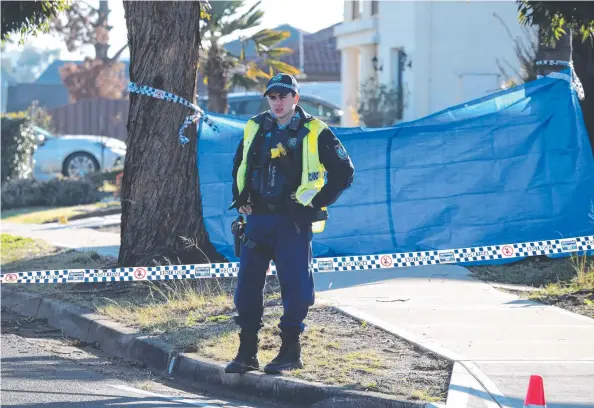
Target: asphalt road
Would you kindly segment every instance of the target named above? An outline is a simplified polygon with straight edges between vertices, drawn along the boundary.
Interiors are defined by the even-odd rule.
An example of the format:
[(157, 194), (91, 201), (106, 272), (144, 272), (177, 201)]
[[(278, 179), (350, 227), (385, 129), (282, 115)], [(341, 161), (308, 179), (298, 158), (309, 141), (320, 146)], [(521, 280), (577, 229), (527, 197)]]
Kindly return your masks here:
[(55, 330), (39, 321), (33, 321), (2, 311), (1, 358), (1, 382), (0, 407), (80, 408), (117, 407), (124, 406), (129, 408), (154, 407), (162, 408), (185, 407), (202, 407), (206, 408), (239, 407), (277, 408), (277, 405), (253, 400), (247, 397), (243, 401), (210, 392), (206, 394), (182, 388), (166, 379), (156, 378), (151, 372), (105, 356), (93, 348), (78, 344), (72, 340), (63, 338), (59, 330)]

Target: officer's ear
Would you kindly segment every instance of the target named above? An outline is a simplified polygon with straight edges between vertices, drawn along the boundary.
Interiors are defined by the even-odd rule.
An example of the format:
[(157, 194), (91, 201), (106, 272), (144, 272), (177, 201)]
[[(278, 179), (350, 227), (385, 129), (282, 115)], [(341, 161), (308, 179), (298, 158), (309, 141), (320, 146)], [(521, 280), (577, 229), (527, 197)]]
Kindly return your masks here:
[(294, 104), (298, 104), (300, 96), (298, 95), (300, 94), (294, 93)]

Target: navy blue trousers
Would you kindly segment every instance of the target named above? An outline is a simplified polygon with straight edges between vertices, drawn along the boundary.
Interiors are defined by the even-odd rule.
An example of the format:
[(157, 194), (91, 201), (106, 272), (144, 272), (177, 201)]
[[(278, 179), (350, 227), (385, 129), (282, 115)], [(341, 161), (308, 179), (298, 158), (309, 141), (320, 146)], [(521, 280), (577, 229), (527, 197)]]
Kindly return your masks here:
[(264, 298), (263, 293), (267, 271), (271, 260), (274, 260), (280, 285), (284, 312), (278, 327), (283, 330), (301, 333), (305, 326), (303, 322), (307, 315), (309, 308), (315, 301), (313, 276), (309, 268), (312, 257), (311, 243), (313, 234), (309, 224), (297, 225), (285, 214), (256, 215), (252, 214), (246, 218), (245, 236), (260, 245), (264, 245), (264, 250), (257, 248), (251, 249), (242, 244), (240, 259), (240, 267), (234, 300), (238, 315), (235, 320), (242, 330), (258, 330), (263, 327)]

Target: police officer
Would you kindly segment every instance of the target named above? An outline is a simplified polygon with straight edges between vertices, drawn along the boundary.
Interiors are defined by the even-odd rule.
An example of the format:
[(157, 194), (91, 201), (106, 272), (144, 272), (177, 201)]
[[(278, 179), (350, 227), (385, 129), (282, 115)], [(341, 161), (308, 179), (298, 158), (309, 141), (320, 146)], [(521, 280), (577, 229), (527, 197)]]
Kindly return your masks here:
[(281, 331), (281, 345), (279, 353), (263, 370), (269, 374), (278, 374), (285, 370), (302, 368), (300, 338), (305, 326), (303, 322), (314, 301), (314, 281), (309, 267), (312, 259), (311, 243), (313, 234), (323, 230), (327, 216), (327, 206), (335, 202), (342, 192), (352, 184), (354, 167), (344, 147), (324, 122), (311, 116), (300, 107), (298, 84), (293, 76), (279, 73), (268, 82), (264, 95), (268, 101), (270, 110), (255, 116), (247, 122), (234, 159), (233, 176), (233, 207), (246, 216), (246, 224), (241, 247), (238, 280), (234, 301), (237, 311), (236, 322), (241, 328), (238, 354), (226, 367), (226, 373), (241, 373), (259, 369), (258, 351), (258, 332), (263, 326), (263, 290), (270, 261), (274, 259), (280, 284), (284, 313), (278, 326)]

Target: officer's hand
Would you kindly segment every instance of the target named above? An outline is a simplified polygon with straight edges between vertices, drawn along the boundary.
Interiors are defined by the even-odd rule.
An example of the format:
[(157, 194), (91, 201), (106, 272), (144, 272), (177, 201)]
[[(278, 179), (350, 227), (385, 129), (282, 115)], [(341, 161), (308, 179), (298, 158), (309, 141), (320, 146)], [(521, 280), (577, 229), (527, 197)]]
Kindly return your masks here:
[(252, 209), (251, 205), (247, 204), (245, 205), (244, 205), (239, 208), (239, 212), (242, 214), (246, 215), (250, 215), (252, 213)]
[[(295, 201), (296, 203), (300, 204), (296, 197), (296, 193), (294, 192), (290, 195), (291, 199)], [(306, 206), (313, 208), (313, 206), (311, 203)]]

